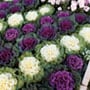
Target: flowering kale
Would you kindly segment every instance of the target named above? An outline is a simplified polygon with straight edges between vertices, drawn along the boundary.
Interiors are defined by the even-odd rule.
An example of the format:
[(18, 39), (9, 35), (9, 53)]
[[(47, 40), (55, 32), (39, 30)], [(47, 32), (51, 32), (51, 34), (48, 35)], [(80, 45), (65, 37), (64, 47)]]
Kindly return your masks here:
[(2, 10), (0, 10), (0, 19), (1, 19), (5, 18), (7, 14), (6, 11)]
[(26, 34), (31, 33), (29, 32), (34, 32), (36, 29), (35, 25), (31, 23), (27, 23), (29, 24), (25, 24), (22, 28), (22, 31)]
[(75, 16), (76, 23), (77, 22), (80, 24), (86, 23), (87, 19), (87, 15), (83, 13), (76, 13)]
[(65, 17), (70, 16), (70, 12), (68, 11), (58, 11), (57, 13), (57, 17), (60, 18), (61, 18)]
[(55, 38), (56, 34), (56, 32), (55, 28), (51, 25), (50, 24), (48, 25), (43, 25), (40, 29), (38, 33), (41, 39), (51, 40)]
[(20, 2), (20, 0), (13, 0), (14, 5), (15, 4)]
[(60, 20), (58, 24), (60, 25), (58, 25), (59, 27), (60, 32), (63, 33), (67, 33), (71, 32), (75, 29), (74, 22), (69, 19), (62, 19), (61, 22)]
[(5, 10), (9, 8), (10, 4), (7, 2), (0, 2), (0, 10)]
[(74, 70), (78, 70), (82, 69), (83, 65), (83, 60), (79, 57), (76, 55), (69, 55), (66, 60), (67, 60), (67, 65)]
[(21, 5), (17, 4), (13, 5), (11, 5), (9, 9), (9, 12), (12, 13), (20, 12), (22, 9)]
[(19, 34), (17, 29), (13, 28), (8, 29), (5, 33), (5, 39), (9, 41), (11, 41), (15, 40), (18, 36), (18, 34)]
[(13, 53), (12, 53), (11, 49), (7, 48), (4, 48), (0, 50), (0, 64), (3, 65), (4, 65), (10, 62), (11, 58), (13, 57)]
[(50, 85), (54, 88), (56, 88), (56, 90), (73, 90), (74, 88), (74, 81), (73, 77), (71, 73), (67, 71), (58, 71), (56, 72), (51, 74), (50, 79)]
[(20, 40), (19, 46), (20, 46), (22, 50), (33, 50), (38, 43), (38, 40), (36, 38), (30, 37), (28, 38), (24, 38), (21, 42)]
[(25, 7), (26, 6), (32, 6), (38, 1), (36, 0), (22, 0), (22, 1)]
[(43, 17), (42, 17), (40, 21), (41, 25), (49, 23), (53, 23), (54, 21), (54, 19), (50, 16), (45, 16)]

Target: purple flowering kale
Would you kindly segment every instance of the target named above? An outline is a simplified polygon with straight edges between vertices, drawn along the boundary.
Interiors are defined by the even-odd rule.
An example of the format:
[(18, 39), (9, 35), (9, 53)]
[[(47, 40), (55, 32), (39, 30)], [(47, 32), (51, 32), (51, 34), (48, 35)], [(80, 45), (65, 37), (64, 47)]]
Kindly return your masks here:
[(50, 16), (45, 16), (41, 18), (40, 23), (41, 25), (45, 24), (50, 23), (50, 24), (54, 22), (54, 19)]
[(5, 10), (9, 8), (10, 4), (7, 2), (0, 2), (0, 10)]
[(77, 22), (80, 24), (86, 23), (87, 19), (87, 15), (83, 13), (76, 13), (75, 16), (76, 23)]
[(11, 41), (15, 40), (18, 36), (18, 34), (19, 34), (17, 29), (13, 28), (8, 29), (5, 33), (5, 38), (7, 41)]
[(15, 4), (20, 2), (20, 0), (13, 0), (14, 5)]
[(57, 17), (60, 18), (61, 18), (65, 17), (70, 16), (70, 12), (68, 11), (58, 11), (57, 13)]
[(12, 13), (20, 12), (22, 9), (21, 5), (17, 4), (13, 4), (15, 5), (11, 5), (9, 9), (9, 12)]
[(4, 48), (0, 50), (0, 65), (4, 65), (10, 62), (13, 55), (12, 51), (10, 51), (12, 50), (8, 48)]
[(59, 23), (58, 27), (59, 25), (59, 29), (61, 33), (67, 33), (71, 32), (75, 30), (74, 22), (72, 20), (68, 19), (61, 19), (63, 20), (59, 21), (58, 25)]
[(55, 28), (51, 25), (50, 24), (48, 25), (43, 25), (39, 31), (38, 32), (39, 35), (41, 39), (51, 40), (55, 38), (56, 34), (56, 32)]
[(22, 0), (23, 4), (26, 6), (33, 6), (35, 4), (36, 0)]
[(25, 38), (19, 43), (19, 47), (20, 46), (22, 50), (33, 50), (38, 43), (38, 40), (36, 38), (30, 37), (29, 38)]
[(22, 31), (26, 34), (31, 33), (29, 32), (34, 32), (36, 29), (35, 25), (31, 23), (27, 23), (29, 24), (25, 24), (22, 28)]
[(76, 55), (69, 55), (66, 60), (67, 61), (67, 65), (74, 70), (78, 70), (82, 69), (83, 65), (83, 61), (82, 58), (81, 58)]
[(50, 85), (57, 90), (74, 90), (74, 81), (73, 77), (71, 73), (67, 71), (58, 71), (56, 72), (51, 74), (50, 79)]
[(1, 19), (5, 18), (7, 14), (6, 11), (2, 10), (0, 10), (0, 19)]

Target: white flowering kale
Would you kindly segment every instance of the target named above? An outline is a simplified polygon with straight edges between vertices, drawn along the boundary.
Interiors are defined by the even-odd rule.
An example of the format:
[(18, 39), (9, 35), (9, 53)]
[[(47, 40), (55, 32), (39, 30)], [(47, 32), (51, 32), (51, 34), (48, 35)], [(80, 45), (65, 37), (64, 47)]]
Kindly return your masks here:
[(79, 34), (82, 38), (83, 36), (83, 38), (86, 42), (90, 44), (90, 25), (88, 24), (84, 25), (83, 25), (80, 30)]
[(40, 65), (40, 61), (34, 57), (29, 54), (29, 53), (28, 51), (28, 55), (22, 55), (19, 61), (19, 65), (20, 71), (24, 74), (25, 80), (29, 81), (27, 82), (32, 82), (39, 81), (42, 77), (44, 73), (43, 70)]
[(79, 51), (80, 49), (80, 42), (78, 38), (73, 35), (72, 36), (66, 35), (62, 37), (60, 41), (60, 45), (64, 46), (68, 51)]
[(13, 14), (8, 17), (8, 21), (7, 21), (9, 25), (9, 26), (14, 27), (16, 27), (22, 24), (24, 20), (24, 19), (21, 13), (15, 13)]
[(46, 44), (46, 45), (42, 47), (40, 51), (41, 55), (45, 60), (47, 62), (51, 62), (56, 60), (56, 62), (60, 54), (59, 48), (54, 44), (49, 44), (51, 45)]

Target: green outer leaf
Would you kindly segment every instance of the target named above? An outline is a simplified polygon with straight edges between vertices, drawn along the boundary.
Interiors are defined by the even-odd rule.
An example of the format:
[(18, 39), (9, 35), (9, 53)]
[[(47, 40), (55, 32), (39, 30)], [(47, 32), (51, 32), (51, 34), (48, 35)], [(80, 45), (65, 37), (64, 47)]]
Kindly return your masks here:
[(5, 31), (7, 27), (7, 23), (3, 20), (0, 20), (0, 23), (4, 24), (3, 25), (3, 27), (1, 31), (0, 32), (1, 34)]
[(73, 90), (80, 90), (81, 78), (80, 74), (78, 72), (74, 71), (72, 71), (73, 77), (74, 75), (75, 85), (75, 89)]
[(90, 59), (90, 49), (86, 48), (81, 52), (81, 54), (83, 57), (85, 61), (89, 61)]

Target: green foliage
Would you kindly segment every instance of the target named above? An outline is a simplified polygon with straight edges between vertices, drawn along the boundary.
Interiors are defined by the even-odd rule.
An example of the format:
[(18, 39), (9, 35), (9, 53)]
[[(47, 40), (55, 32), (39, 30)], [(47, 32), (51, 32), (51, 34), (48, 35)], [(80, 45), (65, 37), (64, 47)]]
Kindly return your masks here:
[(85, 48), (83, 52), (82, 53), (83, 57), (85, 61), (89, 61), (90, 59), (90, 49)]

